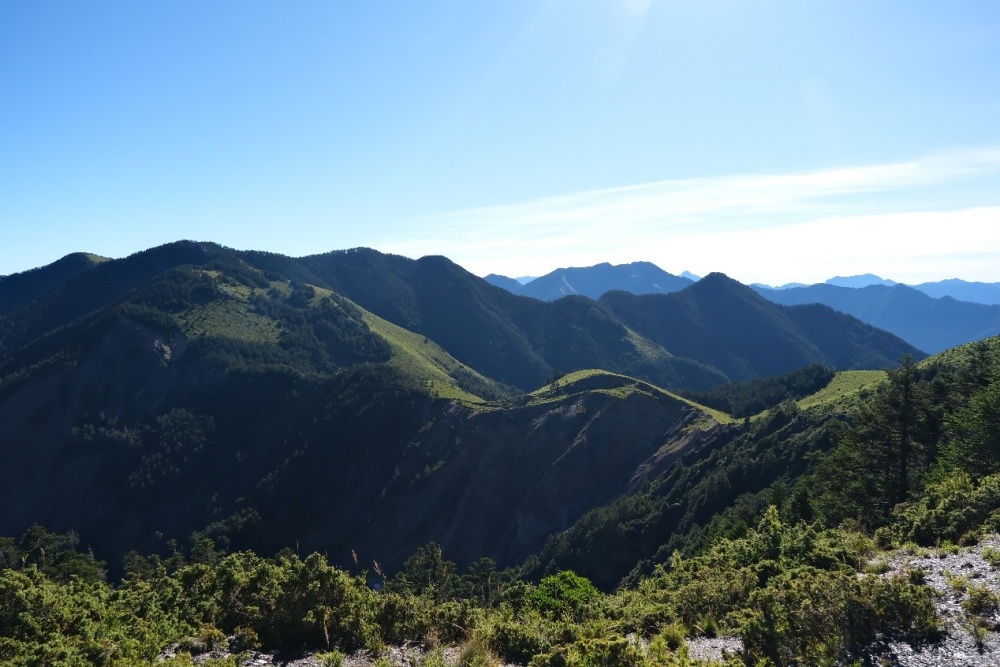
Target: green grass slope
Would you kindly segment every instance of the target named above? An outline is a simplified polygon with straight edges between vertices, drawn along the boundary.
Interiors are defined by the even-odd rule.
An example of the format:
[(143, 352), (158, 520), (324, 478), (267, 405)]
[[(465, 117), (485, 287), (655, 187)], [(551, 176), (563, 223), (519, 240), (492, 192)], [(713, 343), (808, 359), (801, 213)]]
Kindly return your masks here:
[(642, 392), (681, 402), (699, 411), (718, 424), (729, 424), (735, 421), (732, 417), (724, 412), (701, 404), (688, 398), (638, 379), (624, 375), (598, 369), (587, 369), (573, 372), (560, 377), (529, 394), (532, 404), (538, 404), (560, 400), (565, 397), (584, 392), (595, 391), (623, 398), (635, 392)]
[(801, 410), (817, 410), (844, 414), (852, 410), (860, 404), (875, 386), (884, 381), (886, 376), (884, 371), (839, 371), (828, 385), (819, 391), (796, 401)]
[(407, 330), (362, 309), (363, 318), (373, 332), (385, 339), (392, 348), (392, 357), (389, 363), (416, 386), (421, 388), (432, 396), (459, 400), (471, 404), (482, 404), (484, 400), (502, 398), (511, 391), (459, 362), (438, 345), (426, 337)]

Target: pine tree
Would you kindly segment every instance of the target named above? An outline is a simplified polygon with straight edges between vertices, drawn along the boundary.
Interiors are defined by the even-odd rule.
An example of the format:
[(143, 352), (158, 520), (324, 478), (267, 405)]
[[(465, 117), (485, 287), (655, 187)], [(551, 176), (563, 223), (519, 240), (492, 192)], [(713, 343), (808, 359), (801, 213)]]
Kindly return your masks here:
[(924, 427), (927, 413), (926, 389), (911, 358), (907, 355), (902, 358), (899, 369), (887, 371), (887, 378), (871, 401), (862, 406), (855, 416), (854, 424), (818, 468), (814, 477), (819, 496), (815, 505), (831, 524), (852, 517), (870, 526), (884, 524), (895, 506), (910, 497), (917, 481), (930, 463), (928, 456), (930, 436)]

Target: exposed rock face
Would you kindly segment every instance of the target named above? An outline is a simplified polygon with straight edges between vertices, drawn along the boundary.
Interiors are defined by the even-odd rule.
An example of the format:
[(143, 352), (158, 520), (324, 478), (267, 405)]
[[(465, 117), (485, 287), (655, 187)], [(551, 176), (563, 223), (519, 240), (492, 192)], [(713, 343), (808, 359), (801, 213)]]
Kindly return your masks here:
[(702, 445), (692, 424), (703, 414), (656, 391), (647, 392), (628, 386), (621, 395), (596, 391), (570, 395), (550, 403), (507, 410), (479, 411), (461, 407), (438, 418), (406, 448), (381, 503), (372, 513), (371, 529), (359, 538), (359, 546), (381, 559), (396, 560), (409, 554), (397, 553), (399, 545), (432, 540), (442, 545), (447, 558), (466, 564), (485, 554), (503, 565), (516, 563), (541, 549), (548, 535), (571, 526), (583, 513), (636, 491), (647, 474), (653, 476), (668, 468), (678, 457)]

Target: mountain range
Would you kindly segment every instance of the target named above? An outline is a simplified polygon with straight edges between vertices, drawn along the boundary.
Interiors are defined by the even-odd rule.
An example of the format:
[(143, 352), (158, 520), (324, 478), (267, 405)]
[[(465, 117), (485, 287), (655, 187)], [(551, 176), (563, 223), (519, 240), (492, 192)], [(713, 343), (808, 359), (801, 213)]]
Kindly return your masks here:
[(561, 268), (523, 284), (517, 280), (494, 274), (486, 275), (486, 281), (520, 295), (548, 301), (555, 300), (567, 295), (584, 295), (596, 300), (608, 291), (620, 290), (638, 294), (665, 294), (679, 291), (695, 282), (692, 278), (672, 275), (649, 262), (635, 262), (630, 264), (616, 265), (604, 263), (584, 268)]
[[(702, 278), (685, 270), (679, 276), (671, 274), (648, 262), (635, 262), (630, 264), (616, 265), (604, 263), (588, 267), (561, 268), (540, 277), (514, 279), (498, 274), (490, 274), (484, 277), (489, 282), (514, 293), (544, 300), (554, 300), (570, 294), (583, 294), (597, 299), (607, 291), (622, 290), (637, 294), (668, 293), (682, 289), (692, 282), (696, 282)], [(959, 301), (1000, 306), (1000, 283), (972, 282), (954, 278), (940, 281), (927, 282), (910, 286), (934, 298), (949, 296)], [(852, 288), (864, 288), (872, 285), (893, 286), (901, 283), (870, 274), (832, 277), (821, 284)], [(756, 282), (750, 286), (767, 290), (780, 290), (812, 286), (799, 281), (776, 286)]]
[[(476, 277), (442, 256), (413, 260), (361, 248), (296, 259), (184, 240), (113, 261), (82, 254), (0, 281), (0, 504), (0, 534), (18, 534), (34, 522), (55, 530), (74, 530), (114, 563), (126, 550), (161, 551), (169, 539), (212, 537), (216, 542), (271, 552), (293, 545), (328, 551), (344, 563), (353, 549), (393, 566), (431, 539), (446, 546), (457, 561), (486, 555), (509, 565), (541, 552), (553, 534), (570, 527), (584, 515), (633, 493), (680, 461), (732, 441), (731, 418), (677, 394), (678, 390), (708, 390), (726, 382), (773, 376), (813, 364), (845, 369), (889, 368), (905, 353), (921, 359), (921, 351), (886, 332), (821, 305), (780, 306), (719, 273), (671, 294), (608, 293), (596, 300), (580, 295), (547, 302), (511, 294)], [(624, 575), (621, 562), (602, 575), (605, 581)], [(754, 489), (774, 482), (770, 472), (750, 484)], [(703, 521), (709, 505), (690, 508)]]
[[(921, 350), (933, 353), (1000, 333), (1000, 284), (974, 283), (954, 279), (910, 287), (872, 274), (838, 276), (816, 285), (790, 283), (777, 288), (755, 283), (752, 288), (773, 302), (785, 305), (824, 304), (898, 336)], [(604, 264), (583, 268), (560, 269), (522, 285), (503, 276), (489, 275), (487, 281), (515, 293), (544, 300), (554, 300), (568, 294), (585, 293), (596, 299), (608, 291), (622, 290), (636, 294), (662, 293), (679, 291), (696, 281), (672, 275), (649, 263), (641, 262), (617, 266)]]
[(842, 287), (830, 283), (803, 287), (773, 290), (756, 287), (756, 291), (773, 302), (787, 305), (813, 303), (821, 303), (873, 325), (894, 333), (915, 346), (930, 353), (936, 353), (955, 346), (989, 337), (1000, 333), (1000, 306), (959, 301), (949, 296), (934, 298), (915, 288), (900, 284), (890, 285), (871, 285), (859, 288)]

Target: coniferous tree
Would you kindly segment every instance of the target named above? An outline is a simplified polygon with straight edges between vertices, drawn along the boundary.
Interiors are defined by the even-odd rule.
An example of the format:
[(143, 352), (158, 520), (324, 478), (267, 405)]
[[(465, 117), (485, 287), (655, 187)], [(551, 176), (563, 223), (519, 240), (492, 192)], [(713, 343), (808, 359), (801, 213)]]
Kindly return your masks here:
[(821, 463), (815, 475), (817, 494), (816, 506), (829, 523), (838, 523), (848, 518), (869, 526), (883, 525), (896, 505), (907, 500), (930, 462), (928, 455), (930, 436), (925, 427), (927, 419), (926, 383), (922, 383), (912, 359), (908, 355), (903, 357), (899, 369), (887, 371), (887, 380), (872, 399), (857, 412), (854, 423), (831, 453)]

